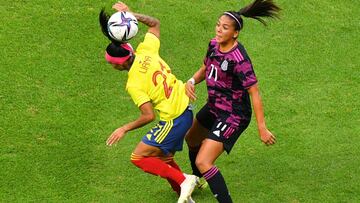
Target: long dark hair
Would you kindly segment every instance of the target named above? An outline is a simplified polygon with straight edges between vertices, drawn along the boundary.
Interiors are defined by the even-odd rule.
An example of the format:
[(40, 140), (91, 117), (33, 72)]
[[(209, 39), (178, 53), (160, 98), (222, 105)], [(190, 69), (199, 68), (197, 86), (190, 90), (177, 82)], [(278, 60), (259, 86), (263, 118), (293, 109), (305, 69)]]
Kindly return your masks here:
[(121, 57), (129, 55), (130, 53), (129, 51), (121, 47), (122, 42), (119, 42), (111, 38), (108, 32), (108, 21), (110, 17), (111, 16), (107, 13), (106, 13), (104, 8), (100, 11), (99, 16), (99, 21), (102, 33), (112, 42), (107, 46), (106, 51), (110, 56), (117, 57)]
[(234, 20), (235, 26), (235, 30), (241, 30), (243, 27), (243, 20), (241, 16), (247, 17), (248, 18), (252, 18), (257, 20), (266, 26), (266, 21), (262, 18), (266, 17), (273, 18), (279, 18), (279, 11), (282, 9), (276, 5), (273, 1), (274, 0), (255, 0), (255, 1), (248, 5), (242, 8), (238, 11), (230, 11), (224, 12), (224, 15), (228, 15), (229, 16)]
[(103, 7), (99, 14), (99, 21), (102, 33), (103, 33), (105, 37), (106, 36), (109, 40), (114, 41), (110, 36), (108, 32), (108, 20), (110, 19), (110, 15), (107, 13), (106, 13), (104, 8)]
[(113, 39), (109, 34), (108, 29), (108, 22), (110, 18), (110, 15), (106, 12), (104, 8), (103, 7), (99, 14), (99, 21), (102, 33), (103, 33), (105, 37), (107, 37), (110, 41), (116, 45), (119, 45), (123, 43)]

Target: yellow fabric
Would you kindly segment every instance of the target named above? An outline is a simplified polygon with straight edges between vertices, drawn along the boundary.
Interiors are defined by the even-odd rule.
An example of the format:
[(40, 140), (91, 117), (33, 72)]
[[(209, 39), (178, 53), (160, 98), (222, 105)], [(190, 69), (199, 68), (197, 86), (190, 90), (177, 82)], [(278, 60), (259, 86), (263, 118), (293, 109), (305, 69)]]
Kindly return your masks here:
[(163, 141), (166, 137), (172, 128), (173, 126), (173, 121), (171, 120), (167, 122), (166, 122), (164, 127), (165, 128), (161, 129), (161, 133), (160, 134), (156, 136), (155, 141), (158, 143), (162, 143)]
[(134, 102), (138, 107), (147, 102), (152, 102), (154, 109), (159, 112), (160, 120), (166, 121), (174, 119), (183, 113), (189, 103), (189, 99), (185, 93), (185, 84), (174, 76), (171, 72), (170, 68), (159, 55), (160, 41), (156, 36), (151, 33), (147, 33), (145, 36), (144, 41), (138, 45), (135, 54), (135, 60), (128, 74), (128, 79), (126, 89), (132, 98)]

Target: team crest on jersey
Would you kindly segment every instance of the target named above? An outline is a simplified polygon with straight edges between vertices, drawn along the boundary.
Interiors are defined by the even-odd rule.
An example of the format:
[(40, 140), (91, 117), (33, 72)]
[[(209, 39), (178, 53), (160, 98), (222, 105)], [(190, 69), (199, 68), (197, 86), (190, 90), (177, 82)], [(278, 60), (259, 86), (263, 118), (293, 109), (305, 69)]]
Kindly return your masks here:
[(226, 71), (228, 70), (228, 66), (229, 64), (227, 60), (224, 60), (221, 65), (221, 70)]

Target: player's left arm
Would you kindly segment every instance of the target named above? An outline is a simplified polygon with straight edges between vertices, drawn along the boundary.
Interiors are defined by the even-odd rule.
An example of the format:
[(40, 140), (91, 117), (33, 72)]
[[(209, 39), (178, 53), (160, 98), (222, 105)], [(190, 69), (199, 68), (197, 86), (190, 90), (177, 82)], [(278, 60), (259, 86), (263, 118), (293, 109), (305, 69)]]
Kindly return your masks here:
[(158, 38), (160, 38), (160, 21), (156, 18), (142, 14), (137, 13), (130, 11), (127, 5), (122, 2), (118, 2), (114, 4), (112, 8), (118, 11), (125, 11), (130, 12), (135, 16), (138, 21), (144, 24), (149, 27), (147, 31), (153, 34)]
[(249, 95), (250, 94), (256, 119), (257, 121), (258, 129), (261, 141), (267, 145), (270, 145), (275, 144), (275, 137), (267, 128), (265, 123), (264, 112), (261, 98), (259, 88), (257, 83), (248, 88)]
[(124, 137), (127, 132), (141, 127), (153, 121), (156, 117), (151, 102), (147, 102), (143, 104), (139, 107), (139, 108), (141, 112), (140, 116), (134, 121), (128, 123), (115, 130), (110, 136), (107, 140), (106, 144), (109, 146), (117, 142)]

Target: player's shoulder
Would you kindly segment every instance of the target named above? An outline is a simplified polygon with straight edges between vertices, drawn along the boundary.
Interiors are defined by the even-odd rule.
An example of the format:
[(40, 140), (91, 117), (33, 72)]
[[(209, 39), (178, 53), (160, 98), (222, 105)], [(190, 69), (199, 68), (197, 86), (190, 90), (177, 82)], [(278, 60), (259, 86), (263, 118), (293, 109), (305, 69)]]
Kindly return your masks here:
[(206, 57), (210, 57), (214, 55), (216, 51), (217, 43), (215, 38), (214, 38), (210, 40), (208, 44), (207, 52)]
[(213, 38), (209, 41), (208, 45), (208, 49), (210, 49), (208, 50), (216, 48), (217, 42), (215, 38)]
[(244, 46), (241, 42), (238, 42), (238, 46), (237, 44), (235, 51), (237, 51), (240, 55), (241, 62), (242, 61), (250, 61), (250, 58)]
[(151, 32), (147, 32), (149, 33), (146, 33), (144, 39), (138, 46), (136, 50), (136, 53), (151, 53), (158, 54), (158, 53), (160, 46), (160, 39), (152, 33)]
[(228, 60), (232, 61), (232, 63), (241, 65), (242, 63), (247, 62), (251, 63), (250, 57), (248, 55), (245, 48), (244, 47), (239, 41), (237, 45), (229, 52), (225, 54), (225, 58)]
[(214, 38), (212, 38), (209, 43), (209, 45), (216, 45), (217, 43), (216, 39)]
[(160, 46), (160, 39), (154, 34), (150, 32), (147, 32), (145, 35), (143, 43), (149, 43), (153, 46)]

